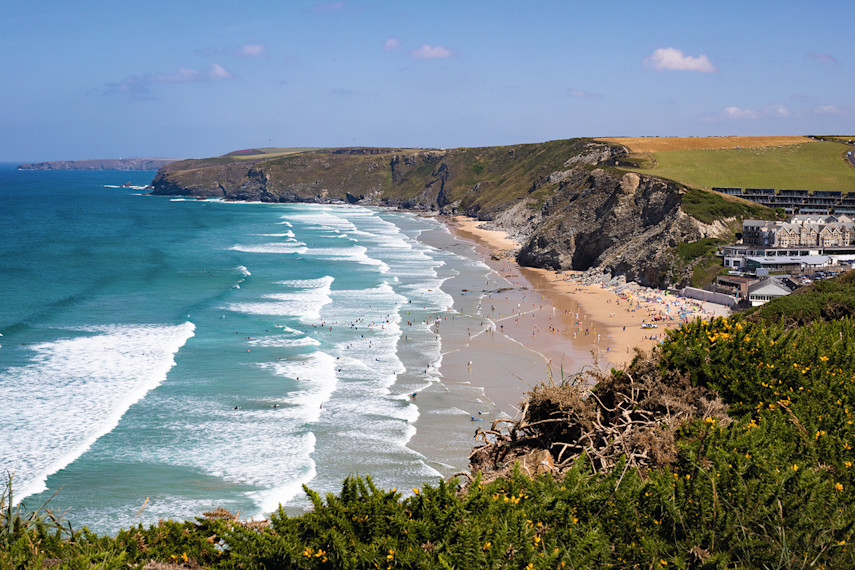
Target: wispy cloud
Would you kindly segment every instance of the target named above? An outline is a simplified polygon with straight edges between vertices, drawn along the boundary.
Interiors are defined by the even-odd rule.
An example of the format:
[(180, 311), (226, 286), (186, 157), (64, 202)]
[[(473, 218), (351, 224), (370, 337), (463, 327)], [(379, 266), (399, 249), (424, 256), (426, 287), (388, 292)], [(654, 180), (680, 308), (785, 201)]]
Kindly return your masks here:
[(259, 44), (245, 44), (238, 49), (236, 53), (238, 56), (249, 57), (257, 57), (266, 55), (267, 51), (266, 46)]
[(105, 94), (125, 94), (141, 98), (150, 98), (150, 87), (154, 84), (186, 83), (213, 80), (231, 79), (234, 75), (219, 64), (213, 64), (202, 71), (181, 67), (174, 72), (168, 73), (152, 73), (140, 75), (131, 75), (118, 82), (108, 83), (100, 90)]
[(216, 79), (229, 79), (233, 77), (231, 73), (224, 68), (218, 64), (214, 64), (210, 66), (205, 75), (205, 78)]
[(822, 105), (815, 108), (814, 112), (818, 114), (836, 114), (838, 115), (847, 114), (846, 110), (833, 105)]
[(454, 53), (449, 49), (442, 46), (432, 46), (428, 44), (423, 44), (421, 47), (410, 52), (411, 57), (418, 59), (438, 59), (451, 57)]
[(751, 119), (756, 119), (759, 115), (756, 110), (749, 109), (745, 109), (735, 106), (731, 106), (724, 109), (721, 114), (722, 118)]
[(386, 40), (384, 44), (384, 51), (392, 51), (397, 50), (401, 45), (401, 41), (393, 37)]
[(829, 54), (818, 52), (814, 52), (812, 53), (808, 53), (804, 56), (808, 59), (816, 61), (831, 63), (840, 63), (836, 58)]
[(774, 104), (761, 109), (743, 108), (736, 106), (729, 106), (716, 115), (711, 116), (707, 118), (707, 122), (713, 122), (721, 120), (753, 120), (763, 118), (785, 118), (793, 116), (793, 112), (786, 106), (779, 104)]
[(566, 92), (568, 96), (576, 98), (580, 98), (584, 99), (591, 98), (601, 98), (602, 94), (598, 93), (594, 93), (579, 89), (574, 88), (570, 88)]
[(346, 5), (346, 1), (339, 1), (337, 2), (326, 2), (316, 3), (314, 6), (314, 11), (322, 13), (327, 13), (340, 11), (345, 9)]
[(792, 115), (789, 109), (783, 105), (778, 104), (770, 107), (765, 110), (767, 114), (776, 116), (781, 117), (788, 117)]
[(704, 73), (713, 73), (719, 70), (709, 59), (706, 55), (702, 54), (696, 57), (686, 55), (679, 49), (669, 47), (656, 49), (652, 54), (643, 60), (644, 65), (660, 71), (670, 70), (681, 71), (694, 71)]
[(146, 75), (142, 77), (153, 83), (180, 83), (202, 81), (213, 79), (228, 79), (233, 75), (219, 64), (213, 64), (203, 71), (198, 71), (194, 69), (181, 67), (175, 73), (158, 73)]

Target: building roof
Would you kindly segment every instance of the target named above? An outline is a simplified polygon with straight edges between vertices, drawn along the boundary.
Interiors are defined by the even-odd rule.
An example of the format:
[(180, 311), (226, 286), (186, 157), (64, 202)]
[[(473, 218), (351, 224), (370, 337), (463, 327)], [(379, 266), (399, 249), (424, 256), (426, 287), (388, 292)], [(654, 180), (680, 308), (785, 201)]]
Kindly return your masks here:
[(770, 296), (781, 295), (779, 296), (787, 295), (792, 291), (778, 280), (771, 278), (766, 278), (755, 284), (749, 285), (748, 290), (749, 296), (754, 295), (765, 295)]
[(743, 227), (749, 226), (750, 227), (764, 227), (771, 226), (775, 224), (775, 222), (766, 220), (743, 220)]
[(831, 259), (827, 256), (770, 256), (762, 257), (746, 256), (746, 259), (761, 265), (789, 265), (793, 264), (818, 265), (826, 264)]

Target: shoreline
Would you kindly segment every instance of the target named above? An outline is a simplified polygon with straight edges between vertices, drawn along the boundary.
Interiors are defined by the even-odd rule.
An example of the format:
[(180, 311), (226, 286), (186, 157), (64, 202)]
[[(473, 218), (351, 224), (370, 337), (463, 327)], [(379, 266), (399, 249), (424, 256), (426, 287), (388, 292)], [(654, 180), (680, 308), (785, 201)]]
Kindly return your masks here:
[[(524, 267), (517, 264), (513, 254), (520, 246), (502, 231), (482, 228), (483, 221), (461, 216), (439, 218), (454, 236), (472, 242), (480, 259), (509, 284), (510, 288), (504, 291), (504, 312), (494, 305), (492, 296), (486, 295), (482, 304), (482, 315), (494, 321), (504, 335), (542, 357), (545, 362), (545, 376), (535, 379), (535, 383), (568, 376), (592, 367), (607, 370), (624, 366), (634, 358), (636, 348), (647, 353), (664, 339), (667, 331), (697, 317), (709, 318), (730, 314), (726, 307), (679, 297), (665, 291), (646, 288), (631, 282), (619, 287), (587, 284), (573, 278), (581, 272), (562, 271)], [(501, 411), (507, 410), (509, 405), (516, 404), (533, 385), (518, 393), (515, 401), (511, 403), (513, 390), (521, 387), (518, 381), (502, 388), (496, 380), (482, 377), (479, 381), (487, 395)], [(656, 328), (641, 328), (644, 323)]]

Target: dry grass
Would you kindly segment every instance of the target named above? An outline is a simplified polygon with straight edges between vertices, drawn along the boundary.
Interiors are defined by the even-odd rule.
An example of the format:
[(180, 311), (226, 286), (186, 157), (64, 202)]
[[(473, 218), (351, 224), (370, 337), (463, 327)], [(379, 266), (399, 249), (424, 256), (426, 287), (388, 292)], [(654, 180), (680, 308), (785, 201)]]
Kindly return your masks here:
[(612, 137), (595, 139), (600, 141), (624, 145), (634, 154), (639, 154), (680, 150), (750, 148), (793, 145), (816, 141), (810, 138), (801, 136), (734, 136), (730, 137)]

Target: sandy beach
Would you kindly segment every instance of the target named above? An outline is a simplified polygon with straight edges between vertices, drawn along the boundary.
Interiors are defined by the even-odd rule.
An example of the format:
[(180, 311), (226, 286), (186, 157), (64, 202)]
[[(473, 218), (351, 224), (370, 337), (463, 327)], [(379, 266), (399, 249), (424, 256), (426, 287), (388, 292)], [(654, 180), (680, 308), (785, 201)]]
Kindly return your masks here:
[[(708, 318), (729, 314), (726, 307), (679, 297), (660, 290), (645, 288), (632, 283), (617, 288), (583, 284), (574, 278), (573, 273), (520, 267), (515, 261), (512, 252), (520, 247), (503, 232), (480, 228), (481, 222), (464, 216), (446, 220), (454, 235), (474, 242), (482, 260), (510, 284), (505, 290), (488, 294), (483, 300), (480, 313), (495, 323), (498, 329), (488, 334), (508, 337), (540, 355), (541, 365), (531, 364), (527, 382), (504, 382), (497, 378), (494, 366), (478, 366), (485, 372), (476, 376), (486, 393), (501, 411), (511, 411), (534, 382), (546, 381), (550, 372), (555, 379), (578, 372), (586, 367), (596, 366), (602, 369), (621, 366), (633, 360), (635, 346), (647, 352), (665, 337), (666, 331), (697, 317)], [(477, 368), (476, 359), (494, 360), (501, 357), (477, 338), (466, 344), (467, 366)], [(443, 373), (450, 372), (459, 365), (453, 358), (443, 360)]]

